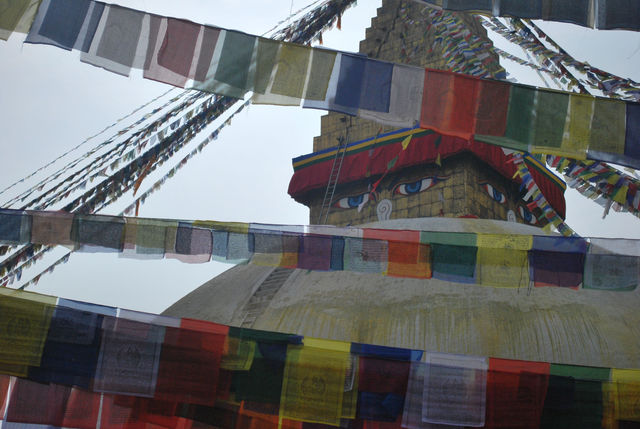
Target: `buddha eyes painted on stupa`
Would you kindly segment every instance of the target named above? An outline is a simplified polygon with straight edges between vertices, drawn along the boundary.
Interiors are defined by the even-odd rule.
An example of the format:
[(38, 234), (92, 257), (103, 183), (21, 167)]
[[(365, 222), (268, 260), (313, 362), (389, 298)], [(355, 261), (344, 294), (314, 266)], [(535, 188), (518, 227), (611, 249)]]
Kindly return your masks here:
[(494, 186), (487, 182), (483, 182), (479, 184), (481, 185), (481, 186), (487, 193), (487, 194), (497, 202), (501, 204), (505, 204), (507, 200), (506, 199), (505, 193), (504, 193), (500, 191)]
[(525, 206), (519, 205), (518, 208), (518, 212), (521, 217), (525, 222), (526, 223), (533, 225), (537, 224), (538, 222), (536, 218)]
[(427, 190), (431, 188), (437, 184), (449, 178), (447, 177), (440, 177), (434, 176), (432, 177), (425, 177), (418, 180), (417, 181), (401, 183), (395, 186), (392, 193), (395, 195), (398, 194), (407, 196), (416, 194)]
[[(379, 186), (376, 190), (343, 197), (337, 200), (333, 205), (334, 208), (347, 209), (357, 208), (360, 210), (370, 202), (378, 200), (380, 195), (385, 194), (390, 198), (396, 196), (412, 196), (421, 193), (430, 189), (439, 183), (447, 180), (450, 176), (426, 176), (413, 181), (409, 181), (396, 184), (386, 188)], [(392, 195), (387, 195), (390, 190)]]
[(369, 192), (364, 193), (352, 196), (343, 197), (333, 204), (333, 207), (338, 208), (347, 209), (360, 207), (365, 205), (369, 200)]

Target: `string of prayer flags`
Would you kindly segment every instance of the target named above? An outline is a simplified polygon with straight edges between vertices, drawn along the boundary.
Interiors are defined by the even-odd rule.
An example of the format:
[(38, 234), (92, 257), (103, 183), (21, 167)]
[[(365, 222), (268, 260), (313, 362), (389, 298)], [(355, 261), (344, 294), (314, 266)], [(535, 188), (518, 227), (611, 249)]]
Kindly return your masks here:
[[(240, 99), (249, 91), (255, 91), (255, 102), (296, 105), (304, 98), (303, 107), (321, 109), (362, 116), (395, 126), (419, 119), (421, 126), (468, 139), (472, 138), (512, 149), (615, 162), (626, 166), (640, 167), (640, 109), (636, 103), (573, 95), (567, 92), (557, 92), (519, 85), (506, 84), (501, 88), (489, 81), (470, 76), (428, 69), (424, 73), (421, 105), (417, 101), (418, 90), (407, 102), (404, 96), (416, 86), (416, 79), (424, 70), (367, 58), (356, 54), (334, 52), (283, 42), (263, 41), (255, 36), (230, 30), (212, 28), (171, 18), (159, 17), (114, 5), (105, 5), (87, 51), (81, 54), (82, 61), (122, 74), (128, 74), (131, 68), (144, 68), (147, 77), (182, 86), (186, 79), (193, 81), (193, 88)], [(88, 2), (69, 3), (62, 0), (49, 0), (46, 10), (42, 9), (42, 25), (35, 29), (32, 40), (48, 44), (48, 26), (61, 26), (60, 20), (54, 18), (66, 11), (75, 17), (68, 30), (57, 29), (51, 43), (75, 47), (82, 33), (96, 17), (89, 14)], [(487, 97), (492, 99), (490, 121), (483, 120)], [(561, 8), (548, 16), (563, 16), (567, 11)], [(406, 75), (412, 78), (403, 83), (399, 83)], [(333, 67), (329, 73), (329, 65), (334, 56)], [(57, 34), (66, 32), (67, 39)], [(407, 108), (418, 108), (410, 113)]]
[(569, 3), (555, 1), (533, 0), (525, 2), (514, 0), (417, 0), (434, 7), (454, 11), (463, 11), (496, 16), (507, 16), (531, 19), (539, 19), (562, 22), (567, 22), (582, 26), (600, 29), (620, 29), (636, 31), (640, 31), (640, 11), (630, 3), (619, 0), (582, 0)]
[[(244, 262), (265, 266), (322, 271), (347, 271), (376, 274), (405, 278), (435, 278), (451, 282), (513, 288), (552, 286), (575, 289), (634, 290), (640, 281), (640, 245), (637, 240), (627, 240), (533, 235), (495, 234), (376, 229), (348, 227), (278, 225), (139, 218), (1, 209), (0, 219), (7, 219), (0, 231), (0, 243), (64, 245), (85, 252), (115, 252), (125, 257), (141, 259), (171, 258), (190, 263), (200, 263), (213, 260), (231, 263)], [(8, 279), (15, 267), (9, 266), (2, 274)]]
[[(301, 429), (309, 426), (404, 427), (408, 429), (427, 429), (439, 426), (510, 428), (598, 428), (605, 424), (623, 426), (640, 420), (636, 405), (640, 394), (640, 370), (629, 368), (603, 368), (450, 354), (303, 337), (296, 335), (225, 326), (200, 320), (182, 319), (96, 305), (7, 289), (1, 295), (4, 308), (21, 309), (21, 331), (27, 326), (24, 310), (44, 305), (54, 317), (40, 336), (46, 348), (42, 361), (29, 358), (29, 370), (16, 379), (7, 364), (15, 361), (14, 356), (0, 352), (0, 410), (8, 427), (31, 425), (89, 428), (99, 424), (106, 428), (137, 428), (151, 425), (178, 429), (207, 424), (226, 429), (276, 428)], [(16, 343), (14, 332), (0, 328), (0, 344)], [(574, 251), (575, 245), (545, 243), (550, 247)], [(511, 247), (522, 247), (518, 240), (510, 239)], [(105, 388), (121, 392), (104, 393)]]
[[(612, 167), (605, 163), (589, 161), (583, 161), (548, 155), (547, 163), (568, 178), (568, 184), (587, 198), (593, 199), (597, 202), (604, 201), (605, 205), (609, 201), (613, 201), (614, 210), (631, 212), (637, 216), (640, 211), (640, 184), (639, 180)], [(597, 198), (603, 195), (604, 199)]]

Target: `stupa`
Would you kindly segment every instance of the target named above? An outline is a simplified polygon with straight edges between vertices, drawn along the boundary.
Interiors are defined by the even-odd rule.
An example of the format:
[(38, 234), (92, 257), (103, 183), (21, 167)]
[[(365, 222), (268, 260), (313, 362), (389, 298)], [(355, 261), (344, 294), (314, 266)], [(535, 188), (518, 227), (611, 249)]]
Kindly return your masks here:
[[(640, 321), (638, 292), (616, 293), (605, 291), (530, 287), (526, 269), (507, 271), (503, 283), (487, 287), (434, 278), (397, 278), (349, 272), (323, 272), (248, 264), (235, 266), (188, 294), (164, 311), (167, 315), (202, 319), (230, 325), (330, 339), (441, 352), (582, 365), (623, 368), (640, 368)], [(313, 153), (296, 158), (289, 193), (294, 199), (310, 208), (309, 223), (341, 226), (360, 225), (385, 229), (543, 235), (543, 221), (527, 209), (519, 182), (513, 178), (514, 168), (501, 148), (473, 143), (416, 128), (397, 129), (335, 112), (322, 117), (321, 136), (314, 138)], [(471, 14), (438, 12), (464, 29), (462, 39), (479, 41), (485, 49), (476, 50), (470, 59), (464, 51), (445, 52), (445, 45), (439, 42), (439, 25), (443, 18), (416, 1), (385, 0), (360, 46), (361, 54), (399, 63), (446, 69), (453, 64), (466, 64), (483, 77), (500, 78), (504, 72), (490, 49), (491, 43), (478, 19)], [(561, 216), (565, 216), (564, 183), (534, 158), (525, 159), (528, 167), (549, 203)]]

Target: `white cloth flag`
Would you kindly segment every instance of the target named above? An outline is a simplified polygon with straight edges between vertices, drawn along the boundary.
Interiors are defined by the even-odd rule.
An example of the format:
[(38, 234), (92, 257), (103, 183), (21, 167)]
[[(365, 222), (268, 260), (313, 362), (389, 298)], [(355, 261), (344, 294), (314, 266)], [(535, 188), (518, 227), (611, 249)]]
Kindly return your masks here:
[(485, 422), (486, 400), (486, 387), (488, 363), (487, 358), (437, 353), (427, 353), (424, 380), (422, 422), (461, 426), (483, 427)]

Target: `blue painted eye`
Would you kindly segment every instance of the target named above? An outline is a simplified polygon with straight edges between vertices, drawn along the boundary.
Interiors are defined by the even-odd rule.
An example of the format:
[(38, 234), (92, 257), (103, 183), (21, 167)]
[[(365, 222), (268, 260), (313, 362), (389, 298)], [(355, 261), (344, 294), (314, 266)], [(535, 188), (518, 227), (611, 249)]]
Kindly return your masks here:
[(393, 191), (394, 194), (409, 195), (418, 194), (416, 193), (422, 192), (434, 186), (438, 183), (446, 179), (435, 177), (428, 177), (420, 179), (414, 182), (403, 183), (396, 186)]
[(505, 204), (506, 202), (506, 198), (504, 194), (498, 190), (488, 183), (481, 183), (481, 185), (492, 198), (496, 201), (501, 204)]
[(526, 223), (533, 224), (537, 224), (537, 220), (529, 210), (523, 206), (518, 206), (519, 213), (521, 217)]
[(346, 197), (342, 198), (335, 203), (334, 202), (334, 207), (346, 209), (358, 207), (367, 203), (369, 199), (369, 193), (364, 193), (359, 195)]

